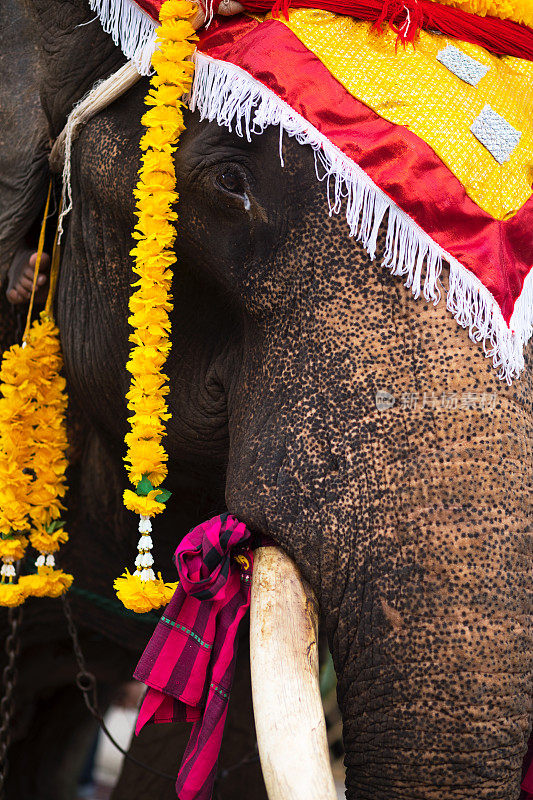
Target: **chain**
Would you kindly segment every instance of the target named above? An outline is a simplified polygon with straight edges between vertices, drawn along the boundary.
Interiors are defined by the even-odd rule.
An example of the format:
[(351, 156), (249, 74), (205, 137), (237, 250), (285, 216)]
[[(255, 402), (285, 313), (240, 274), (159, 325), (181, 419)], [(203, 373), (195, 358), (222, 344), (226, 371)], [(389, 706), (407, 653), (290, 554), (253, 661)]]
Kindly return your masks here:
[(218, 772), (214, 783), (213, 800), (221, 800), (219, 790), (219, 785), (221, 781), (228, 777), (229, 774), (242, 767), (249, 764), (255, 763), (259, 761), (259, 755), (257, 741), (252, 752), (244, 756), (240, 761), (229, 767), (223, 769)]
[(63, 608), (66, 619), (68, 631), (70, 635), (78, 668), (76, 679), (76, 684), (82, 693), (83, 698), (90, 713), (96, 719), (104, 733), (116, 749), (128, 760), (156, 775), (175, 782), (177, 776), (160, 771), (137, 759), (126, 751), (114, 738), (108, 729), (98, 705), (96, 678), (94, 674), (88, 670), (84, 655), (80, 645), (77, 629), (73, 617), (70, 602), (65, 594), (62, 598)]
[(8, 621), (10, 628), (5, 644), (5, 651), (7, 655), (7, 662), (2, 675), (2, 698), (0, 702), (0, 800), (5, 797), (5, 787), (8, 768), (8, 753), (11, 737), (11, 726), (14, 710), (14, 693), (18, 677), (16, 662), (20, 647), (20, 631), (23, 613), (22, 606), (15, 607), (8, 610)]
[[(158, 776), (176, 782), (176, 776), (160, 771), (137, 759), (119, 745), (107, 728), (102, 714), (98, 706), (96, 676), (88, 670), (84, 655), (81, 647), (69, 600), (66, 595), (62, 595), (62, 600), (68, 631), (72, 641), (74, 653), (78, 668), (76, 679), (76, 684), (82, 693), (86, 705), (90, 713), (97, 721), (103, 732), (116, 749), (127, 759), (138, 766)], [(241, 767), (259, 761), (259, 755), (256, 743), (253, 752), (245, 756), (237, 763), (219, 771), (215, 779), (214, 794), (215, 800), (219, 799), (218, 784), (234, 771)]]

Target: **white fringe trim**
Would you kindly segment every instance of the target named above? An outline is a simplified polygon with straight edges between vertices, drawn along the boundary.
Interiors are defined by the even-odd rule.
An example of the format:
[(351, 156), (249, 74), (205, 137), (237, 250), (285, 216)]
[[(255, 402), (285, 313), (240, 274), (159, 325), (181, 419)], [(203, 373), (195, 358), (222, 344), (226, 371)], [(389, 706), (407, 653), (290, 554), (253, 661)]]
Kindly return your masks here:
[(216, 122), (250, 141), (252, 134), (261, 134), (269, 125), (278, 125), (280, 129), (280, 158), (283, 165), (282, 138), (284, 132), (314, 150), (317, 178), (327, 182), (329, 214), (339, 213), (344, 202), (350, 235), (363, 245), (371, 259), (375, 259), (378, 234), (386, 213), (388, 217), (386, 248), (383, 263), (394, 275), (406, 276), (405, 286), (411, 289), (416, 299), (422, 294), (426, 300), (437, 304), (441, 298), (441, 281), (442, 262), (446, 261), (450, 267), (447, 307), (461, 326), (469, 331), (470, 339), (482, 343), (486, 356), (492, 358), (499, 377), (510, 383), (519, 376), (524, 367), (524, 347), (533, 332), (533, 273), (528, 274), (522, 293), (516, 303), (510, 327), (506, 324), (496, 300), (474, 274), (436, 243), (370, 179), (360, 167), (346, 156), (313, 126), (265, 86), (239, 67), (196, 52), (195, 57), (195, 77), (189, 100), (191, 110), (198, 110), (201, 118)]
[(148, 75), (151, 71), (151, 59), (155, 49), (156, 35), (156, 24), (153, 19), (131, 0), (89, 0), (90, 8), (97, 13), (105, 32), (111, 34), (114, 43), (119, 46), (126, 57), (131, 60), (141, 75)]

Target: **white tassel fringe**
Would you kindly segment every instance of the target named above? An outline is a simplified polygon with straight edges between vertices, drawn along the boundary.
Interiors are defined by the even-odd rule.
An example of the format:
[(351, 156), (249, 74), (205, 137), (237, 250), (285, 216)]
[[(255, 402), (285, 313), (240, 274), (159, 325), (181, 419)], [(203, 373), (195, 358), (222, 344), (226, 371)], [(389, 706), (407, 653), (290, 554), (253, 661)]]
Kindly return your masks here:
[(374, 183), (360, 167), (348, 158), (314, 127), (271, 91), (239, 67), (196, 52), (195, 57), (195, 77), (189, 100), (191, 110), (198, 110), (201, 118), (216, 122), (250, 141), (252, 134), (261, 134), (268, 126), (277, 125), (280, 129), (280, 158), (283, 165), (282, 148), (283, 133), (295, 138), (300, 144), (309, 145), (314, 149), (317, 178), (327, 182), (330, 215), (341, 211), (342, 203), (346, 202), (346, 217), (350, 235), (363, 245), (371, 259), (375, 259), (378, 234), (386, 213), (388, 217), (386, 248), (383, 263), (394, 275), (406, 276), (405, 284), (417, 299), (422, 293), (426, 300), (437, 304), (441, 298), (441, 273), (443, 260), (450, 265), (447, 307), (461, 326), (469, 331), (470, 339), (482, 343), (486, 356), (492, 358), (499, 377), (509, 384), (519, 376), (524, 367), (524, 347), (533, 332), (533, 271), (527, 278), (521, 295), (516, 304), (510, 326), (506, 324), (498, 305), (488, 290), (471, 272), (436, 243)]
[(125, 56), (131, 60), (141, 75), (148, 75), (151, 71), (151, 59), (155, 49), (156, 35), (156, 24), (153, 19), (131, 0), (89, 0), (90, 8), (97, 13), (105, 32), (110, 34), (115, 44), (120, 47)]

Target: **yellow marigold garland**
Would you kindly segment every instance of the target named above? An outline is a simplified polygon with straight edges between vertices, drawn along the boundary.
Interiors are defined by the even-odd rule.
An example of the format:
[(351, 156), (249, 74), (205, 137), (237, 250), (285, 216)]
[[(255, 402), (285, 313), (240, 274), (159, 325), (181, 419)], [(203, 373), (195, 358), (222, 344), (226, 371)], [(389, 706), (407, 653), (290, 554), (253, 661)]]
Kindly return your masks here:
[(69, 539), (59, 518), (64, 508), (62, 500), (66, 492), (66, 469), (68, 465), (66, 454), (68, 444), (65, 418), (67, 403), (65, 379), (61, 376), (62, 362), (58, 330), (48, 309), (33, 324), (28, 334), (27, 345), (33, 352), (37, 368), (34, 383), (36, 394), (36, 407), (33, 429), (33, 449), (31, 463), (34, 478), (29, 488), (29, 515), (32, 525), (32, 531), (29, 538), (32, 545), (39, 553), (36, 563), (38, 574), (19, 579), (27, 594), (38, 596), (57, 597), (70, 587), (73, 578), (55, 567), (55, 556), (60, 544)]
[(155, 71), (145, 103), (149, 108), (141, 119), (147, 130), (139, 143), (143, 152), (136, 193), (138, 219), (133, 236), (138, 242), (131, 252), (135, 259), (134, 271), (138, 277), (129, 303), (132, 347), (127, 367), (132, 377), (127, 397), (131, 430), (126, 436), (127, 453), (125, 460), (133, 490), (124, 491), (124, 502), (127, 508), (140, 515), (138, 553), (133, 574), (126, 570), (115, 582), (116, 594), (126, 607), (139, 612), (145, 612), (165, 604), (170, 600), (177, 584), (164, 582), (153, 570), (151, 518), (164, 510), (170, 493), (160, 487), (167, 475), (167, 455), (162, 444), (166, 422), (170, 416), (165, 398), (168, 393), (167, 377), (162, 370), (170, 350), (170, 326), (172, 268), (177, 260), (174, 251), (177, 195), (174, 156), (178, 139), (184, 128), (182, 97), (190, 90), (194, 68), (191, 58), (195, 49), (196, 34), (190, 21), (198, 7), (188, 0), (166, 0), (161, 9), (156, 52), (151, 60)]
[[(57, 597), (69, 588), (73, 577), (55, 568), (54, 553), (68, 537), (58, 519), (63, 508), (61, 500), (66, 491), (65, 477), (67, 441), (65, 419), (66, 403), (65, 382), (60, 373), (62, 365), (58, 331), (51, 316), (52, 288), (49, 295), (45, 311), (30, 325), (35, 287), (44, 243), (45, 226), (50, 197), (49, 190), (41, 232), (31, 301), (22, 345), (14, 345), (4, 355), (0, 371), (0, 556), (3, 562), (0, 572), (0, 605), (9, 606), (19, 605), (29, 596)], [(28, 533), (31, 544), (39, 551), (36, 574), (23, 577), (17, 582), (14, 562), (24, 557), (28, 542)], [(52, 272), (57, 272), (59, 261), (58, 249), (54, 247)], [(51, 274), (51, 287), (56, 280)]]

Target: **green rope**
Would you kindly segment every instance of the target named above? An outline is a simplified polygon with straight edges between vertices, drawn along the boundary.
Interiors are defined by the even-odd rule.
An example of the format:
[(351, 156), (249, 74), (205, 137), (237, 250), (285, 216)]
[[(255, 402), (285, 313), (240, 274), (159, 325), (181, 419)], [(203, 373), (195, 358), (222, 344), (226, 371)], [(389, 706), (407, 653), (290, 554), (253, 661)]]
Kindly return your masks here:
[(124, 607), (120, 601), (105, 597), (74, 585), (69, 591), (83, 598), (88, 600), (103, 609), (119, 616), (126, 617), (141, 622), (153, 625), (159, 621), (159, 616), (152, 612), (140, 614)]

